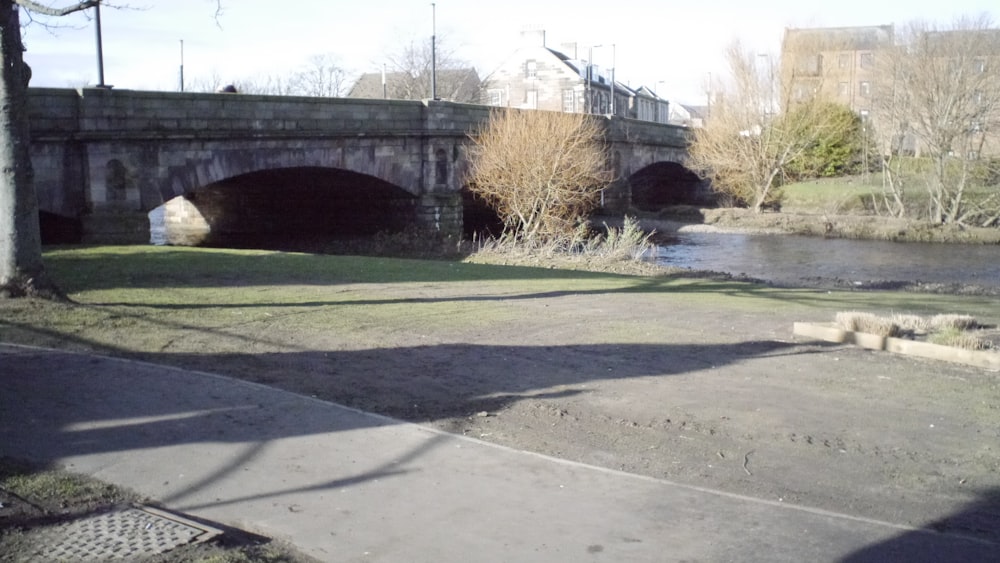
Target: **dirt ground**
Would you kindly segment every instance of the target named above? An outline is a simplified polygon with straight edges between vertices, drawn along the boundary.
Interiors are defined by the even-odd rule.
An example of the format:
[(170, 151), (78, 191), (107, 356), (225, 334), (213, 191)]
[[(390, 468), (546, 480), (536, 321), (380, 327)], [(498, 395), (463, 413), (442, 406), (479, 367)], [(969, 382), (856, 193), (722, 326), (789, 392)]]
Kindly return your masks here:
[[(290, 306), (286, 314), (255, 320), (253, 307), (232, 310), (233, 320), (216, 330), (240, 348), (218, 347), (209, 331), (182, 331), (168, 326), (160, 352), (133, 357), (238, 377), (520, 449), (700, 487), (908, 525), (971, 535), (1000, 543), (1000, 374), (980, 369), (800, 339), (791, 335), (794, 321), (832, 321), (828, 308), (811, 312), (808, 298), (797, 304), (738, 299), (740, 292), (754, 293), (754, 287), (704, 281), (670, 291), (515, 291), (488, 280), (343, 285), (303, 288), (302, 305)], [(447, 318), (435, 304), (489, 303), (488, 314), (472, 320)], [(352, 314), (350, 328), (310, 322), (311, 310)], [(388, 306), (405, 318), (386, 328), (374, 309)]]
[[(295, 342), (300, 354), (258, 352), (230, 357), (193, 355), (172, 362), (244, 378), (515, 448), (697, 486), (893, 522), (975, 535), (1000, 542), (1000, 375), (978, 369), (794, 339), (790, 331), (800, 315), (712, 307), (711, 286), (685, 306), (650, 293), (521, 295), (498, 300), (512, 313), (468, 327), (432, 322), (396, 332), (361, 331), (353, 338), (297, 328), (295, 322), (270, 322), (266, 339)], [(487, 298), (472, 284), (431, 286), (406, 294), (387, 284), (384, 298), (432, 300)]]

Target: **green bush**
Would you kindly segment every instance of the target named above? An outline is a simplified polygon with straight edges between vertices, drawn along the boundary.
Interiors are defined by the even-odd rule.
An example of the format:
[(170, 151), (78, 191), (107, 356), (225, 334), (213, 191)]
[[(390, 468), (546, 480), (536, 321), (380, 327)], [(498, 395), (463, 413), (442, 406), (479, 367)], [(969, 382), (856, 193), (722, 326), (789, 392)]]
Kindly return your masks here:
[(789, 180), (793, 181), (821, 177), (832, 177), (856, 174), (863, 172), (865, 147), (868, 139), (862, 119), (846, 106), (830, 103), (824, 110), (831, 112), (835, 121), (845, 123), (843, 134), (833, 138), (825, 138), (815, 143), (800, 156), (790, 163), (785, 172)]

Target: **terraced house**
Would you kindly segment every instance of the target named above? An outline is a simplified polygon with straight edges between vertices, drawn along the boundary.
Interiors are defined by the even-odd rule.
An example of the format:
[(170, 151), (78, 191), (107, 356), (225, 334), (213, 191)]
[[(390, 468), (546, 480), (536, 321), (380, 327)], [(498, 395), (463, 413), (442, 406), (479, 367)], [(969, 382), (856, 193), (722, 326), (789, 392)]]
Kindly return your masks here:
[(494, 106), (578, 113), (602, 114), (667, 124), (669, 116), (669, 102), (647, 87), (632, 88), (615, 79), (613, 68), (606, 69), (592, 63), (594, 48), (612, 48), (612, 45), (587, 47), (584, 53), (576, 43), (562, 44), (558, 50), (547, 46), (544, 30), (521, 31), (521, 46), (495, 71), (486, 78), (483, 103)]

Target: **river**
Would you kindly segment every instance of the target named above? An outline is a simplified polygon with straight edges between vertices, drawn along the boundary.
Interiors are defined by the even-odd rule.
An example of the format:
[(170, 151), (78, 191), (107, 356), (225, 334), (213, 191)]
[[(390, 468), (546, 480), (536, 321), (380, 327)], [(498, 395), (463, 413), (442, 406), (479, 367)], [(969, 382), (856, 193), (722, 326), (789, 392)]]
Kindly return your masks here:
[(958, 284), (1000, 288), (1000, 245), (976, 245), (913, 243), (823, 238), (788, 235), (759, 235), (692, 232), (679, 232), (662, 235), (655, 250), (658, 264), (697, 270), (707, 270), (766, 280), (777, 285), (799, 286), (834, 285), (869, 285), (873, 282), (918, 282), (926, 284)]

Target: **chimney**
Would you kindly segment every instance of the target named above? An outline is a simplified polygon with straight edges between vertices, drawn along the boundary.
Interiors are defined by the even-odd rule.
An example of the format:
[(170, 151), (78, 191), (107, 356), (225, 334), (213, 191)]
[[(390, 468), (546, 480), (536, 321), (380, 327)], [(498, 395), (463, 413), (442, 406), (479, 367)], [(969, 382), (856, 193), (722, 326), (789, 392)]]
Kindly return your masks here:
[(530, 28), (525, 28), (520, 33), (522, 46), (545, 47), (545, 33), (544, 29)]
[(578, 58), (577, 53), (577, 42), (572, 42), (570, 43), (564, 43), (560, 46), (561, 48), (561, 52), (566, 55), (570, 59), (575, 60)]

